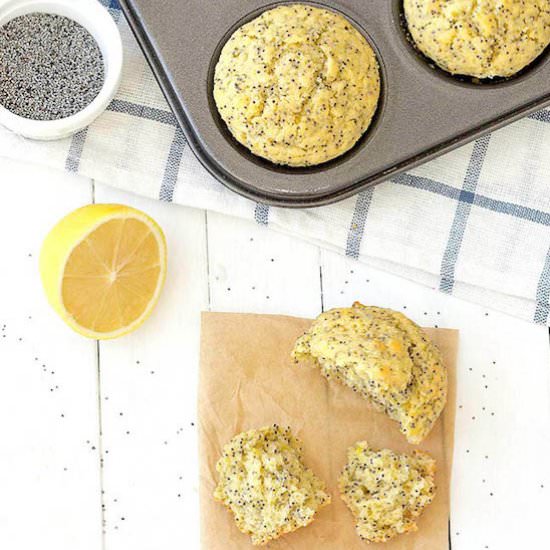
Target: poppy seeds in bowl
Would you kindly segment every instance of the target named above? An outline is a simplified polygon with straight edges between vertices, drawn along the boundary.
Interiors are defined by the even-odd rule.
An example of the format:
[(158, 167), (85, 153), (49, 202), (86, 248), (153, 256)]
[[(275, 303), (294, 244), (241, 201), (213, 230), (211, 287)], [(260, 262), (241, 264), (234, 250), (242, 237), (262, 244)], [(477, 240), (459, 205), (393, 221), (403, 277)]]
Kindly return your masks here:
[(0, 27), (0, 105), (17, 115), (25, 118), (44, 121), (62, 119), (80, 112), (92, 102), (100, 92), (105, 81), (105, 70), (103, 56), (97, 42), (83, 26), (67, 17), (46, 13), (31, 13), (14, 18)]

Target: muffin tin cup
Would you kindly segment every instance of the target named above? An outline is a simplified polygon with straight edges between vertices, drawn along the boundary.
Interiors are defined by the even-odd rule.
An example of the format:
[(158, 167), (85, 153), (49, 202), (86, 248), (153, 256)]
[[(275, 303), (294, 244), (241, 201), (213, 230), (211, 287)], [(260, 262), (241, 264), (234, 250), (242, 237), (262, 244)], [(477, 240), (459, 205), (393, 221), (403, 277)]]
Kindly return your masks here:
[(361, 33), (375, 53), (379, 65), (380, 81), (380, 91), (378, 104), (368, 129), (358, 140), (352, 148), (337, 157), (325, 162), (311, 166), (299, 167), (276, 164), (254, 154), (234, 138), (222, 118), (216, 106), (213, 93), (214, 87), (214, 73), (222, 50), (229, 39), (237, 29), (261, 15), (264, 11), (286, 4), (305, 4), (320, 8), (328, 9), (340, 15), (345, 15), (340, 11), (329, 6), (315, 1), (307, 0), (300, 2), (293, 1), (275, 2), (249, 13), (241, 20), (235, 23), (220, 41), (211, 61), (208, 80), (208, 92), (212, 117), (216, 120), (219, 130), (240, 153), (250, 161), (282, 173), (296, 174), (305, 173), (310, 174), (328, 169), (346, 161), (365, 146), (375, 131), (383, 111), (385, 100), (384, 89), (385, 71), (380, 58), (380, 54), (372, 39), (364, 29), (348, 15), (346, 17), (355, 28)]
[[(488, 83), (475, 83), (461, 77), (454, 77), (437, 68), (419, 53), (407, 38), (402, 22), (402, 0), (354, 0), (289, 2), (224, 0), (222, 9), (216, 9), (202, 0), (186, 0), (185, 7), (177, 0), (166, 0), (160, 6), (147, 0), (121, 0), (124, 12), (195, 154), (206, 168), (226, 186), (249, 198), (271, 204), (292, 207), (312, 207), (336, 202), (462, 145), (480, 136), (550, 104), (550, 64), (548, 49), (528, 68), (510, 79)], [(224, 43), (239, 26), (278, 4), (309, 4), (338, 12), (348, 18), (373, 46), (381, 68), (382, 92), (377, 114), (368, 131), (351, 151), (327, 163), (307, 168), (293, 168), (275, 165), (254, 155), (234, 139), (218, 114), (212, 95), (213, 71)]]

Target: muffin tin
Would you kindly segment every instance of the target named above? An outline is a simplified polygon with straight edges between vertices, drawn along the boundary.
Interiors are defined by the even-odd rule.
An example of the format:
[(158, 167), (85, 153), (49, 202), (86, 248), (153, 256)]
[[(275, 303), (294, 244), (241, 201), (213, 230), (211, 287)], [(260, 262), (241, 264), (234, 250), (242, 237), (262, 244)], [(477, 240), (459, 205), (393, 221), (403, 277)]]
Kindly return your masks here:
[(315, 167), (291, 168), (275, 165), (252, 154), (232, 137), (219, 115), (212, 97), (213, 73), (221, 48), (236, 29), (265, 10), (287, 2), (271, 2), (263, 0), (197, 0), (152, 2), (148, 0), (120, 0), (124, 12), (195, 154), (206, 168), (222, 183), (237, 192), (252, 199), (279, 206), (306, 207), (332, 203), (359, 192), (550, 104), (550, 61), (549, 48), (529, 67), (513, 78), (487, 83), (452, 76), (436, 68), (413, 47), (403, 25), (402, 0), (351, 0), (300, 2), (334, 10), (346, 16), (367, 38), (377, 54), (381, 69), (382, 93), (376, 117), (366, 134), (352, 150), (337, 159)]

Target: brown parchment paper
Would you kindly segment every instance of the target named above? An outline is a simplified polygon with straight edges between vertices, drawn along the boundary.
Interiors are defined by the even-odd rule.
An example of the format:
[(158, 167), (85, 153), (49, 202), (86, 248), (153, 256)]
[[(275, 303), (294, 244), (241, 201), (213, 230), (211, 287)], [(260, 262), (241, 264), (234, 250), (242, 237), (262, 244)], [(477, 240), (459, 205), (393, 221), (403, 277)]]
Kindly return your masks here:
[[(447, 406), (427, 439), (419, 447), (408, 444), (395, 423), (382, 414), (368, 408), (366, 401), (344, 386), (326, 380), (315, 368), (295, 366), (289, 356), (295, 341), (309, 326), (311, 321), (292, 317), (244, 314), (204, 313), (202, 319), (200, 379), (198, 402), (199, 418), (201, 529), (201, 545), (204, 550), (250, 550), (254, 548), (248, 536), (241, 533), (234, 524), (232, 513), (211, 497), (217, 481), (215, 466), (224, 444), (239, 432), (275, 423), (291, 427), (295, 435), (302, 440), (306, 465), (325, 481), (333, 502), (321, 510), (310, 525), (269, 544), (265, 548), (280, 550), (448, 550), (449, 493), (453, 447), (455, 403), (455, 367), (458, 336), (457, 331), (445, 329), (427, 329), (429, 334), (441, 350), (449, 373), (449, 394)], [(346, 449), (358, 440), (367, 440), (373, 447), (407, 451), (417, 448), (428, 451), (437, 461), (437, 495), (418, 522), (419, 532), (400, 536), (384, 544), (365, 544), (355, 533), (353, 517), (341, 499), (337, 487), (337, 479), (346, 461)]]

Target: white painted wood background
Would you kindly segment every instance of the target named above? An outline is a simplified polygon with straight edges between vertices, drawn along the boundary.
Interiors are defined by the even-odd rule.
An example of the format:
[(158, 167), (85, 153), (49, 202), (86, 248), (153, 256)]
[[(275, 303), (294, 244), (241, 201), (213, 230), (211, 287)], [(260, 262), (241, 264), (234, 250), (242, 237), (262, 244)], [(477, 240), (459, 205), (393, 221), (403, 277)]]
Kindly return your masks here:
[[(138, 198), (77, 177), (0, 159), (0, 371), (0, 549), (13, 550), (193, 550), (199, 548), (197, 491), (196, 406), (200, 310), (276, 313), (313, 317), (323, 309), (359, 301), (397, 308), (425, 326), (457, 327), (461, 332), (458, 372), (458, 403), (452, 495), (451, 540), (453, 550), (513, 550), (548, 547), (546, 526), (550, 505), (550, 350), (547, 330), (443, 295), (249, 223), (214, 214)], [(76, 207), (95, 201), (127, 203), (149, 212), (166, 231), (169, 249), (169, 271), (165, 290), (151, 319), (136, 333), (120, 340), (100, 344), (83, 339), (66, 328), (44, 301), (36, 264), (43, 237), (58, 219)]]

